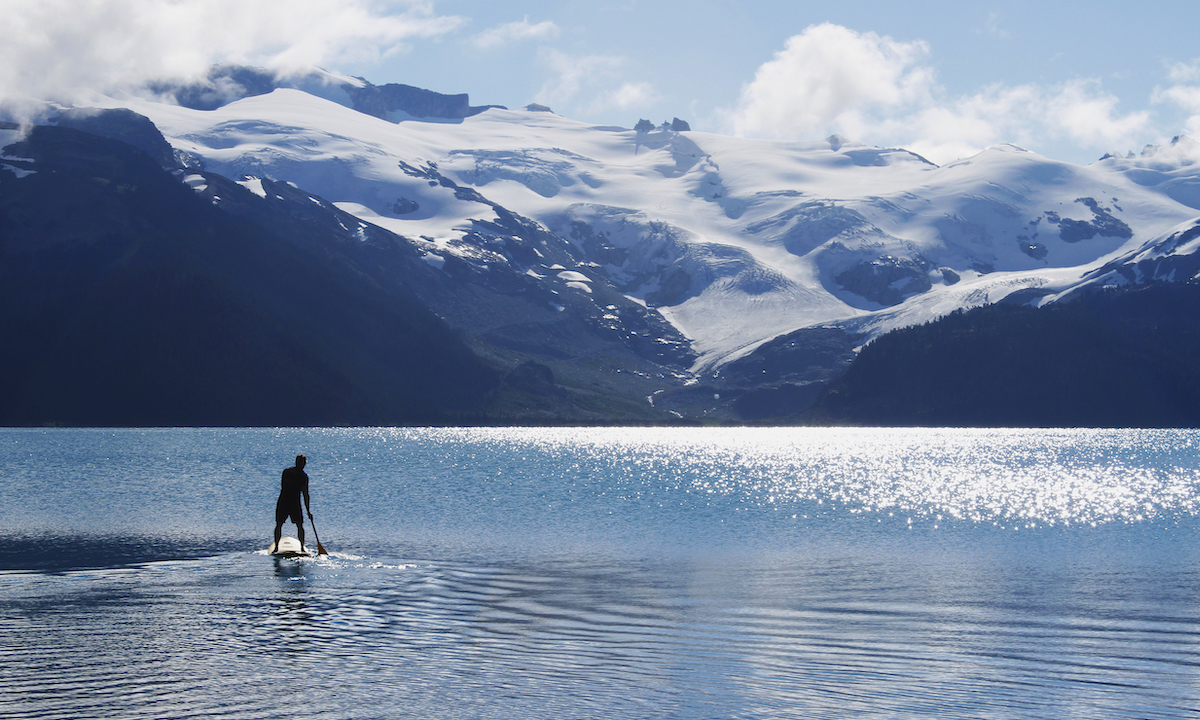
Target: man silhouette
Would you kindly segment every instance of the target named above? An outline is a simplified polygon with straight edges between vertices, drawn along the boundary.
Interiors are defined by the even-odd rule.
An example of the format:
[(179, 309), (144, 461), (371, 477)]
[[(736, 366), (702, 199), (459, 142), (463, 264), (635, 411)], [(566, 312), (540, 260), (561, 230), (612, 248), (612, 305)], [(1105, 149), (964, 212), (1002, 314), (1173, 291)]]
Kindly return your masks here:
[(303, 468), (306, 464), (306, 456), (302, 454), (296, 457), (295, 466), (283, 470), (281, 480), (281, 490), (277, 501), (273, 548), (277, 547), (282, 535), (282, 526), (290, 517), (297, 527), (297, 538), (303, 548), (305, 536), (301, 503), (301, 497), (303, 497), (304, 507), (311, 522), (312, 519), (309, 491), (309, 479)]

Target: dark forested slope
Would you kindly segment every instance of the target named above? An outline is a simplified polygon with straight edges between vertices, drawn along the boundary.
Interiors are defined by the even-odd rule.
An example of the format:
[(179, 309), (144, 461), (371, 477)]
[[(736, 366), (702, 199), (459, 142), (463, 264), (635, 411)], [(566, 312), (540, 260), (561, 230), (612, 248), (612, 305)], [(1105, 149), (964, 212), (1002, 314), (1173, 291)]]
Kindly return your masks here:
[(377, 282), (354, 261), (357, 255), (402, 252), (381, 238), (340, 251), (327, 233), (319, 239), (308, 219), (283, 214), (237, 184), (225, 181), (218, 204), (192, 191), (147, 154), (127, 144), (64, 127), (37, 127), (21, 142), (6, 149), (7, 171), (0, 169), (0, 425), (242, 425), (373, 424), (435, 421), (475, 410), (498, 381), (495, 370), (481, 360), (440, 320), (400, 287)]
[(1174, 283), (1095, 293), (1040, 309), (1005, 304), (958, 312), (932, 323), (887, 334), (865, 347), (841, 378), (830, 384), (802, 418), (808, 422), (911, 426), (1152, 427), (1200, 427), (1200, 287), (1192, 283)]

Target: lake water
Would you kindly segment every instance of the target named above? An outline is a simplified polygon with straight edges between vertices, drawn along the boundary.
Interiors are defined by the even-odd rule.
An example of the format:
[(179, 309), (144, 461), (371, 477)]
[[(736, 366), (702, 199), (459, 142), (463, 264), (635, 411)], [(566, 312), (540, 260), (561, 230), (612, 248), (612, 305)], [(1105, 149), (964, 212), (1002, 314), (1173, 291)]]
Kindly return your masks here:
[[(1200, 715), (1200, 434), (1194, 431), (774, 429), (612, 429), (0, 429), (0, 718), (679, 718), (1194, 718)], [(329, 557), (284, 561), (267, 556), (280, 471), (300, 452), (308, 454), (316, 529)]]

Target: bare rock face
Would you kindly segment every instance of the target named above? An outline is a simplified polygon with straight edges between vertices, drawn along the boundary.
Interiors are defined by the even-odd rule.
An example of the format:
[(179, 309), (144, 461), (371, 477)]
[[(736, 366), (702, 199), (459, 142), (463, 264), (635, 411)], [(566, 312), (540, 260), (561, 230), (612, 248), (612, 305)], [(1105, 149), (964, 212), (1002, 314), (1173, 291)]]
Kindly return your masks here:
[(1073, 243), (1091, 239), (1096, 236), (1128, 239), (1132, 237), (1132, 230), (1127, 224), (1113, 216), (1110, 210), (1100, 205), (1094, 198), (1078, 198), (1076, 202), (1084, 205), (1091, 210), (1094, 218), (1090, 221), (1061, 218), (1056, 212), (1046, 211), (1046, 216), (1050, 223), (1060, 226), (1060, 239), (1066, 242)]
[(176, 166), (173, 149), (155, 125), (147, 118), (130, 110), (121, 108), (110, 109), (71, 108), (62, 112), (54, 121), (57, 126), (70, 128), (113, 140), (120, 141), (146, 152), (165, 168)]
[[(184, 84), (152, 83), (148, 89), (157, 95), (172, 98), (181, 106), (197, 110), (214, 110), (237, 100), (266, 94), (280, 88), (304, 87), (310, 83), (323, 84), (329, 81), (316, 76), (281, 76), (270, 70), (228, 64), (214, 66), (202, 80)], [(390, 119), (400, 112), (414, 118), (463, 119), (497, 106), (470, 106), (468, 94), (445, 94), (401, 84), (374, 85), (365, 81), (355, 84), (340, 85), (355, 110), (384, 119)]]
[(470, 106), (468, 93), (444, 94), (402, 84), (388, 84), (381, 86), (368, 84), (363, 87), (342, 86), (350, 96), (355, 110), (384, 119), (390, 119), (394, 113), (401, 112), (416, 118), (463, 119), (497, 106)]
[(904, 301), (907, 297), (925, 292), (933, 287), (928, 275), (928, 263), (921, 258), (901, 258), (886, 256), (867, 262), (861, 262), (840, 274), (834, 279), (848, 291), (884, 306), (894, 306)]

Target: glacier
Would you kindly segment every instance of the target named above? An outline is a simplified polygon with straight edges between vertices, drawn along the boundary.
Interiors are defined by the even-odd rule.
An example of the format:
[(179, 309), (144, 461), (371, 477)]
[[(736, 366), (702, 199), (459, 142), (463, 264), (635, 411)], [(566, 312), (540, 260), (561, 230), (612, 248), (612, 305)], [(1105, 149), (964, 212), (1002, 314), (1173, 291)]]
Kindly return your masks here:
[[(397, 110), (374, 115), (355, 109), (351, 91), (363, 89), (363, 81), (326, 74), (200, 109), (186, 107), (161, 93), (93, 98), (96, 108), (131, 110), (153, 122), (186, 168), (180, 180), (203, 187), (200, 171), (222, 174), (261, 195), (264, 181), (296, 187), (361, 221), (409, 240), (433, 271), (450, 272), (455, 258), (512, 264), (514, 273), (553, 287), (560, 299), (574, 293), (611, 317), (619, 305), (596, 295), (601, 285), (669, 323), (692, 346), (691, 373), (713, 372), (772, 340), (806, 328), (842, 328), (864, 342), (895, 329), (930, 321), (955, 310), (1016, 299), (1034, 304), (1052, 302), (1088, 284), (1135, 281), (1156, 247), (1186, 231), (1200, 214), (1200, 168), (1194, 143), (1185, 138), (1135, 157), (1114, 155), (1085, 166), (1056, 161), (1011, 145), (993, 146), (972, 157), (939, 166), (904, 149), (870, 147), (837, 136), (814, 142), (767, 141), (661, 128), (649, 131), (592, 125), (534, 109), (484, 108), (462, 118), (419, 117)], [(569, 245), (570, 252), (552, 254), (531, 244), (518, 254), (489, 250), (481, 238), (502, 241), (515, 216)]]

